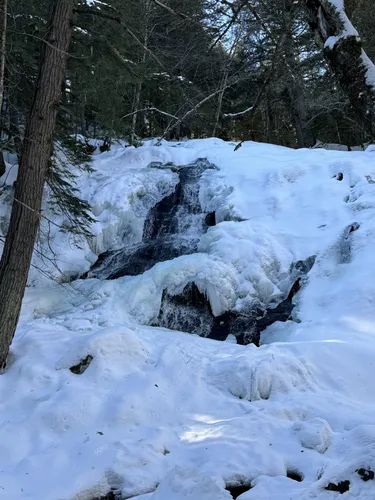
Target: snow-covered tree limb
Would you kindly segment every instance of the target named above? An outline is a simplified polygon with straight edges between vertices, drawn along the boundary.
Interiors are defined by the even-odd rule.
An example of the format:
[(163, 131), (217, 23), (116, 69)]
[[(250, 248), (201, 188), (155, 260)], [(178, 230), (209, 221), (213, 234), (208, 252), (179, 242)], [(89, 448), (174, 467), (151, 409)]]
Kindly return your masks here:
[(345, 9), (344, 0), (304, 0), (309, 12), (309, 23), (315, 34), (317, 42), (321, 46), (328, 61), (342, 88), (347, 95), (358, 118), (370, 136), (374, 136), (373, 126), (375, 114), (375, 66), (363, 49), (359, 34), (351, 22)]
[(229, 113), (223, 114), (223, 117), (226, 118), (232, 118), (247, 114), (248, 113), (252, 111), (253, 111), (254, 107), (252, 105), (244, 110), (234, 113)]

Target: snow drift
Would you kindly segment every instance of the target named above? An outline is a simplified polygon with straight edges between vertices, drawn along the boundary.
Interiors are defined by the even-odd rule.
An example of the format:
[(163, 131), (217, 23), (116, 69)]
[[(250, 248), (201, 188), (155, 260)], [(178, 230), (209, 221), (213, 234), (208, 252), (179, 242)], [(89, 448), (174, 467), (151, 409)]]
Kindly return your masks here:
[[(175, 188), (178, 176), (170, 169), (148, 168), (152, 161), (185, 165), (204, 157), (219, 169), (205, 171), (199, 181), (199, 202), (204, 212), (215, 212), (216, 225), (199, 238), (198, 252), (159, 263), (142, 274), (109, 281), (87, 279), (61, 285), (34, 278), (27, 292), (7, 371), (0, 378), (0, 498), (16, 500), (91, 500), (112, 493), (115, 497), (160, 500), (214, 500), (231, 498), (235, 488), (242, 488), (241, 500), (328, 500), (338, 496), (334, 488), (346, 487), (345, 498), (374, 499), (375, 483), (370, 477), (375, 468), (375, 404), (373, 384), (375, 373), (375, 228), (375, 153), (291, 149), (247, 142), (234, 153), (234, 144), (212, 139), (155, 145), (151, 141), (139, 149), (118, 147), (97, 157), (95, 173), (79, 179), (81, 190), (98, 218), (93, 239), (68, 251), (67, 236), (56, 231), (52, 236), (68, 276), (84, 274), (101, 252), (140, 241), (147, 212)], [(296, 297), (292, 321), (274, 323), (261, 334), (262, 346), (244, 346), (150, 326), (158, 314), (164, 289), (175, 295), (193, 281), (207, 296), (214, 314), (275, 306), (288, 292), (295, 263), (317, 256)], [(80, 364), (85, 368), (76, 374), (70, 369)]]

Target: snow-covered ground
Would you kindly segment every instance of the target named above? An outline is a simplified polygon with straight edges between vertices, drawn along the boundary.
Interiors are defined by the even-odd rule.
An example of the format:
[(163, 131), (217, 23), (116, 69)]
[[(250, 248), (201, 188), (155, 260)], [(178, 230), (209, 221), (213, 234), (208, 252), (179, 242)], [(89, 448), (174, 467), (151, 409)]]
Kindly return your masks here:
[[(100, 252), (140, 241), (147, 211), (174, 189), (179, 177), (171, 170), (147, 168), (151, 161), (184, 165), (198, 158), (206, 158), (219, 168), (205, 171), (200, 182), (200, 201), (204, 211), (215, 211), (217, 224), (201, 238), (198, 253), (158, 264), (142, 275), (109, 281), (79, 280), (63, 285), (40, 279), (32, 273), (33, 287), (27, 288), (23, 310), (6, 372), (0, 378), (0, 498), (8, 500), (91, 500), (114, 490), (126, 498), (158, 500), (221, 500), (233, 498), (227, 489), (243, 484), (252, 488), (239, 496), (240, 500), (334, 500), (339, 493), (324, 489), (330, 484), (351, 481), (343, 499), (375, 499), (375, 480), (362, 481), (357, 469), (375, 470), (375, 153), (314, 150), (297, 150), (248, 142), (235, 152), (234, 145), (214, 138), (156, 145), (151, 140), (139, 149), (118, 147), (95, 157), (95, 173), (79, 178), (81, 192), (91, 204), (98, 221), (93, 228), (94, 238), (77, 249), (67, 235), (51, 229), (52, 249), (59, 252), (59, 265), (69, 277), (86, 272)], [(208, 296), (214, 314), (276, 305), (288, 292), (291, 264), (315, 255), (317, 259), (297, 300), (293, 321), (274, 324), (263, 333), (261, 347), (243, 346), (150, 326), (159, 312), (163, 289), (176, 294), (192, 281)], [(68, 370), (89, 355), (93, 358), (86, 371), (79, 375)]]

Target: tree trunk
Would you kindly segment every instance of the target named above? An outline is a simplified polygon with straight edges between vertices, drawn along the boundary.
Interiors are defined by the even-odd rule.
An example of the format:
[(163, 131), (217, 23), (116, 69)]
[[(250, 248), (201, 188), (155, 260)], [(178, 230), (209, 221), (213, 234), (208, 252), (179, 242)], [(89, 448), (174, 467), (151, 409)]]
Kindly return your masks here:
[[(141, 62), (142, 66), (142, 70), (143, 72), (148, 52), (149, 32), (149, 26), (151, 5), (149, 0), (145, 0), (144, 5), (144, 11), (145, 18), (143, 42), (143, 50), (140, 62)], [(137, 111), (139, 108), (140, 99), (142, 88), (142, 79), (140, 79), (136, 86), (134, 93), (133, 112)], [(137, 117), (138, 113), (134, 113), (132, 119), (132, 123), (130, 137), (130, 143), (133, 145), (135, 142), (136, 131), (137, 121)]]
[(227, 87), (227, 83), (229, 74), (229, 68), (227, 67), (226, 66), (224, 75), (221, 82), (220, 81), (221, 91), (218, 97), (217, 108), (215, 118), (214, 127), (212, 132), (212, 136), (215, 137), (219, 122), (222, 111), (222, 105), (225, 92)]
[(0, 111), (2, 108), (3, 97), (4, 91), (4, 78), (5, 70), (6, 48), (6, 41), (7, 19), (7, 0), (0, 0)]
[(315, 140), (308, 123), (303, 85), (298, 70), (294, 52), (292, 32), (288, 31), (285, 43), (285, 55), (286, 61), (289, 67), (288, 80), (287, 79), (290, 104), (290, 111), (293, 124), (296, 133), (297, 145), (300, 147), (311, 147), (315, 144)]
[(138, 113), (134, 112), (139, 109), (140, 98), (142, 86), (142, 82), (140, 80), (136, 85), (135, 92), (134, 90), (133, 111), (134, 113), (132, 117), (132, 123), (130, 137), (130, 144), (133, 145), (135, 144), (136, 127), (137, 123), (137, 117)]
[(62, 81), (64, 74), (72, 28), (72, 20), (74, 0), (53, 0), (51, 16), (49, 21), (38, 74), (35, 93), (25, 132), (10, 222), (0, 265), (0, 366), (4, 367), (12, 339), (16, 329), (29, 270), (36, 236), (40, 220), (40, 213), (46, 172), (50, 158), (57, 112), (59, 105)]
[(361, 40), (346, 14), (344, 6), (338, 8), (332, 0), (305, 0), (309, 15), (309, 24), (315, 35), (318, 45), (323, 48), (324, 54), (329, 63), (331, 68), (343, 90), (347, 95), (358, 120), (366, 131), (369, 139), (374, 138), (375, 96), (375, 66), (363, 50)]

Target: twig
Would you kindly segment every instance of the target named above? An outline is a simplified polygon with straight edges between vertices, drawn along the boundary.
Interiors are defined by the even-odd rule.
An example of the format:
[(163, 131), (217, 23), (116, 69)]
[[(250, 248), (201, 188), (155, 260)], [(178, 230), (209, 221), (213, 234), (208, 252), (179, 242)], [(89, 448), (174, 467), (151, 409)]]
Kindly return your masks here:
[(188, 19), (190, 18), (186, 15), (180, 12), (177, 12), (170, 7), (166, 5), (158, 0), (152, 0), (155, 4), (163, 8), (172, 14), (183, 18), (184, 19)]
[(174, 115), (171, 114), (158, 109), (159, 108), (153, 107), (145, 107), (147, 108), (139, 109), (131, 113), (129, 113), (121, 117), (121, 119), (124, 119), (134, 115), (140, 112), (151, 111), (155, 111), (166, 116), (173, 118), (177, 120), (180, 119)]
[(211, 45), (209, 49), (211, 51), (224, 37), (230, 29), (235, 22), (236, 22), (239, 15), (246, 4), (248, 0), (243, 0), (236, 9), (235, 9), (233, 5), (231, 5), (227, 2), (223, 2), (227, 5), (229, 5), (232, 10), (232, 16), (224, 30)]

